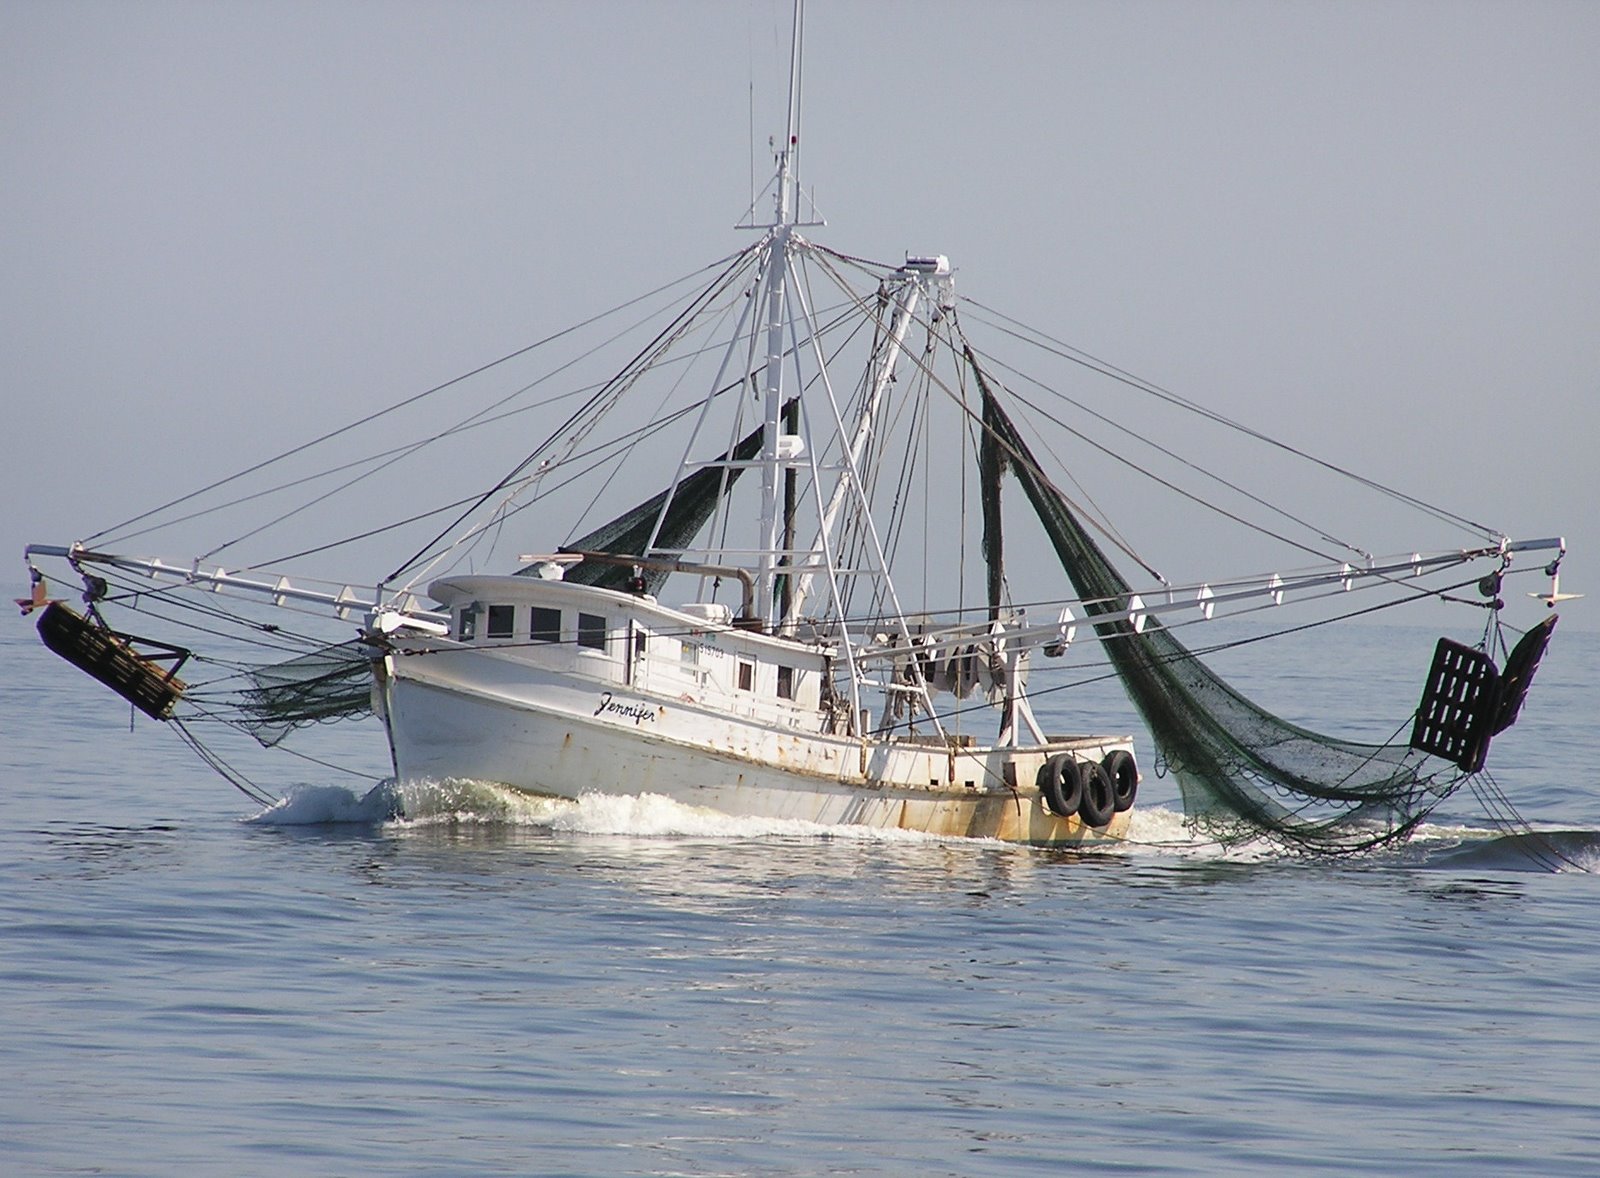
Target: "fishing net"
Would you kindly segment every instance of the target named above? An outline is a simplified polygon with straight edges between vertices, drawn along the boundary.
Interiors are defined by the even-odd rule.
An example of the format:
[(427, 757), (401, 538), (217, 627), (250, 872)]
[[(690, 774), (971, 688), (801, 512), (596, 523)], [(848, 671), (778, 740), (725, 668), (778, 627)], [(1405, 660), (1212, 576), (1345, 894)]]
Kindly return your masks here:
[[(1232, 841), (1262, 834), (1316, 853), (1357, 849), (1404, 836), (1459, 783), (1464, 775), (1403, 746), (1362, 744), (1328, 737), (1299, 727), (1256, 705), (1208, 668), (1153, 617), (1147, 617), (1141, 632), (1123, 618), (1094, 623), (1109, 660), (1151, 732), (1159, 761), (1177, 779), (1187, 817), (1219, 838)], [(1062, 565), (1090, 616), (1126, 613), (1132, 591), (1045, 476), (980, 374), (977, 380), (983, 396), (984, 443), (1001, 449), (1046, 531)], [(985, 492), (998, 496), (998, 482)]]
[[(565, 546), (566, 551), (600, 552), (642, 557), (660, 516), (661, 526), (654, 545), (656, 551), (675, 552), (685, 549), (708, 521), (722, 496), (729, 492), (745, 467), (718, 465), (730, 461), (746, 464), (761, 453), (764, 425), (744, 436), (736, 446), (700, 470), (680, 481), (676, 488), (663, 491)], [(628, 592), (635, 571), (629, 566), (585, 559), (565, 571), (564, 581)], [(666, 568), (641, 567), (639, 573), (643, 592), (655, 594), (671, 572)], [(520, 575), (531, 574), (536, 565), (517, 570)]]
[(279, 663), (253, 667), (245, 673), (252, 686), (239, 690), (232, 702), (240, 714), (239, 726), (250, 732), (263, 746), (272, 747), (295, 729), (311, 723), (358, 718), (371, 712), (371, 652), (360, 640), (350, 640)]

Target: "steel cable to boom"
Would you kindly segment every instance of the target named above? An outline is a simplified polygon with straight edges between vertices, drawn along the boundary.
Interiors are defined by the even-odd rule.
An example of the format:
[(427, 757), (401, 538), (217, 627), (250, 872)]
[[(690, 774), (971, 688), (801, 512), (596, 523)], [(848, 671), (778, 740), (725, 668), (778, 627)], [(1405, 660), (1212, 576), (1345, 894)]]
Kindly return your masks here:
[(964, 298), (964, 302), (1011, 325), (1016, 331), (997, 324), (990, 325), (1015, 339), (1197, 415), (1360, 484), (1441, 520), (1493, 537), (1499, 535), (1496, 530), (1345, 468), (1234, 420), (1181, 395), (1111, 364), (971, 298)]
[[(539, 494), (507, 510), (504, 518), (509, 518), (570, 484), (601, 465), (617, 459), (618, 455), (605, 453), (618, 447), (630, 447), (662, 428), (667, 428), (685, 416), (698, 411), (701, 405), (694, 403), (653, 419), (590, 448), (570, 455), (551, 470), (592, 458), (596, 459), (568, 477), (543, 488)], [(248, 567), (258, 571), (324, 552), (403, 528), (440, 514), (461, 509), (479, 500), (481, 493), (474, 493), (416, 514), (321, 544), (261, 560)], [(526, 412), (532, 408), (543, 408), (575, 393), (568, 392), (541, 402), (536, 406), (524, 407), (471, 424), (453, 427), (454, 432), (478, 428)], [(743, 387), (743, 378), (713, 391), (710, 396), (716, 398)], [(847, 318), (841, 314), (821, 329), (825, 333)], [(359, 461), (369, 461), (384, 455), (376, 455)], [(582, 392), (600, 388), (597, 383)]]
[[(1102, 453), (1170, 491), (1235, 523), (1321, 560), (1336, 562), (1336, 557), (1244, 517), (1184, 488), (1118, 452), (1105, 447), (1099, 447)], [(1091, 447), (1095, 442), (1082, 432), (1015, 391), (1007, 388), (1012, 398)], [(1160, 576), (1140, 558), (1128, 553), (1154, 575)], [(1323, 529), (1314, 528), (1324, 539), (1328, 539)], [(1345, 545), (1365, 555), (1362, 550)]]
[(648, 343), (636, 353), (624, 368), (555, 429), (531, 452), (494, 485), (477, 497), (472, 505), (384, 578), (385, 583), (396, 580), (428, 558), (431, 549), (447, 536), (481, 506), (507, 487), (535, 461), (541, 453), (591, 410), (617, 394), (647, 357), (657, 352), (665, 342), (675, 337), (691, 323), (707, 303), (718, 295), (760, 247), (759, 242), (733, 256), (733, 261)]
[(1518, 810), (1489, 771), (1483, 770), (1469, 778), (1470, 788), (1492, 823), (1506, 836), (1516, 839), (1518, 849), (1536, 864), (1553, 873), (1566, 866), (1588, 874), (1592, 869), (1567, 855), (1541, 832), (1535, 831)]
[(613, 343), (655, 317), (660, 311), (653, 311), (641, 319), (624, 326), (610, 337), (449, 426), (425, 438), (313, 476), (270, 488), (267, 493), (302, 484), (338, 471), (374, 462), (378, 464), (246, 532), (231, 538), (202, 554), (198, 560), (208, 561), (235, 544), (273, 528), (440, 441), (533, 409), (548, 407), (568, 398), (603, 388), (602, 383), (558, 394), (534, 405), (500, 413), (496, 411)]
[[(1040, 379), (974, 349), (989, 365), (1004, 370), (1061, 400), (1112, 429), (1155, 450), (1162, 455), (1275, 514), (1317, 535), (1326, 542), (1340, 546), (1367, 560), (1371, 554), (1359, 546), (1329, 534), (1330, 530), (1311, 523), (1144, 435), (1051, 386)], [(1008, 389), (1016, 399), (1055, 424), (1062, 426), (1081, 440), (1093, 442), (1058, 419), (1048, 411), (1028, 400), (1013, 389)], [(1121, 459), (1132, 469), (1170, 487), (1151, 472), (1128, 459)], [(1209, 507), (1210, 503), (1190, 493), (1179, 491), (1193, 501)], [(1257, 528), (1265, 535), (1273, 536), (1273, 532)], [(1110, 453), (1107, 447), (1099, 447), (1103, 451)]]
[[(966, 295), (960, 302), (1000, 321), (988, 325), (1023, 343), (1111, 379), (1322, 468), (1403, 503), (1433, 517), (1493, 539), (1500, 535), (1495, 529), (1357, 473), (1223, 415), (1173, 391), (1101, 359)], [(895, 265), (849, 254), (808, 242), (810, 249), (861, 270), (879, 280), (901, 269)], [(1323, 534), (1323, 539), (1360, 551), (1359, 547)], [(1324, 530), (1302, 521), (1295, 521), (1320, 533)], [(1250, 494), (1235, 487), (1239, 494)]]
[[(1097, 361), (1091, 364), (1074, 356), (1045, 347), (1036, 340), (1025, 337), (1003, 327), (996, 326), (996, 329), (1046, 351), (1117, 379), (1132, 386), (1157, 395), (1164, 396), (1180, 406), (1215, 419), (1220, 423), (1256, 436), (1262, 440), (1297, 453), (1293, 449), (1266, 436), (1257, 433), (1200, 407), (1189, 403), (1185, 403), (1183, 398), (1142, 381), (1138, 378)], [(1104, 450), (1108, 455), (1180, 495), (1245, 527), (1256, 531), (1324, 560), (1332, 559), (1328, 554), (1294, 541), (1271, 530), (1227, 510), (1177, 486), (1114, 451)], [(1098, 530), (1116, 547), (1152, 575), (1161, 580), (1160, 574), (1145, 561), (1095, 512), (1084, 512), (1082, 507), (1071, 497), (1063, 495), (1063, 499), (1074, 506), (1086, 519), (1093, 522)], [(955, 402), (964, 414), (972, 416), (971, 409), (962, 402), (961, 398), (942, 381), (927, 371), (930, 366), (925, 363), (921, 357), (911, 357), (911, 362), (921, 368), (931, 379), (931, 383), (936, 386)], [(1094, 445), (1093, 441), (1035, 404), (1025, 400), (1013, 390), (1009, 390), (1013, 397), (1090, 445)], [(1490, 535), (1495, 535), (1492, 529), (1488, 529), (1456, 517), (1403, 495), (1374, 483), (1374, 487), (1386, 493), (1418, 504), (1425, 510), (1444, 515), (1455, 523), (1467, 523)], [(1032, 331), (1018, 322), (971, 299), (962, 299), (963, 303), (971, 304), (1019, 327)], [(839, 255), (822, 247), (818, 247), (819, 252), (853, 263), (864, 268), (870, 264), (861, 260)], [(1371, 482), (1356, 475), (1350, 474), (1308, 455), (1301, 455), (1308, 460), (1319, 463), (1360, 482)], [(830, 266), (823, 267), (834, 275), (835, 279), (847, 293), (852, 293), (847, 283)], [(1316, 532), (1324, 539), (1339, 543), (1326, 535), (1324, 530), (1312, 526), (1301, 521), (1295, 521)], [(1025, 377), (1042, 388), (1055, 393), (1041, 382), (1029, 377)], [(862, 314), (871, 314), (858, 295), (858, 301), (862, 302)], [(958, 325), (956, 331), (961, 337), (963, 343), (968, 343)], [(1061, 348), (1070, 349), (1070, 345), (1051, 340)], [(1353, 551), (1362, 551), (1354, 546), (1345, 544)], [(1060, 488), (1052, 486), (1057, 494), (1061, 494)], [(1238, 492), (1252, 498), (1256, 498), (1241, 490)], [(958, 317), (952, 309), (952, 317)], [(1219, 477), (1218, 481), (1228, 485)], [(1042, 337), (1044, 333), (1036, 333)], [(1095, 364), (1101, 365), (1096, 369)]]
[(92, 543), (171, 508), (194, 499), (382, 418), (553, 342), (721, 266), (750, 252), (748, 247), (688, 273), (617, 305), (435, 386), (378, 410), (264, 460), (85, 537), (84, 544)]
[[(1160, 579), (1160, 574), (1152, 568), (1127, 544), (1115, 532), (1096, 519), (1095, 513), (1086, 512), (1074, 498), (1063, 493), (1051, 482), (1051, 490), (1073, 509), (1095, 524), (1108, 541), (1147, 572)], [(908, 361), (927, 377), (931, 386), (936, 388), (956, 406), (959, 413), (975, 421), (979, 420), (957, 390), (953, 389), (935, 373), (922, 356), (908, 356)], [(861, 314), (868, 317), (874, 314), (866, 299), (851, 287), (825, 260), (819, 259), (840, 286), (846, 297), (854, 299)], [(829, 250), (818, 251), (833, 256)], [(1013, 458), (1021, 457), (1012, 453)]]
[[(497, 413), (491, 411), (524, 394), (641, 325), (638, 320), (577, 357), (549, 371), (491, 405), (418, 442), (392, 447), (355, 459), (163, 522), (159, 527), (169, 527), (253, 501), (385, 459), (408, 456), (445, 439), (496, 425), (531, 412), (536, 412), (572, 398), (592, 393), (603, 385), (603, 381), (560, 392), (543, 400)], [(333, 541), (289, 555), (262, 560), (236, 570), (260, 569), (282, 561), (332, 549), (466, 505), (473, 497), (468, 496), (381, 527)], [(687, 363), (710, 349), (701, 349), (677, 358)], [(657, 420), (633, 432), (641, 436), (663, 420)], [(126, 534), (124, 540), (155, 529), (151, 528)], [(367, 471), (362, 477), (369, 477), (392, 463)], [(271, 522), (282, 522), (291, 512)]]

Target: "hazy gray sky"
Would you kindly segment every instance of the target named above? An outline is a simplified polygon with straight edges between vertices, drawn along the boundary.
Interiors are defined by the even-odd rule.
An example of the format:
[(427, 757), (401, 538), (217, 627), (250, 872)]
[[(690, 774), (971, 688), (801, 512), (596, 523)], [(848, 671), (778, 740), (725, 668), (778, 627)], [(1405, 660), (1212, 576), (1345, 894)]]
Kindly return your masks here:
[[(972, 3), (812, 0), (808, 12), (804, 175), (831, 227), (817, 235), (845, 251), (894, 260), (908, 250), (949, 254), (964, 290), (1141, 375), (1512, 534), (1569, 537), (1563, 586), (1595, 595), (1567, 614), (1579, 626), (1600, 610), (1600, 67), (1600, 4), (1584, 2)], [(788, 33), (787, 3), (92, 3), (0, 1), (0, 323), (6, 363), (3, 548), (18, 557), (25, 541), (65, 542), (320, 429), (425, 388), (735, 248), (751, 181), (751, 99), (764, 179), (767, 135), (780, 132)]]

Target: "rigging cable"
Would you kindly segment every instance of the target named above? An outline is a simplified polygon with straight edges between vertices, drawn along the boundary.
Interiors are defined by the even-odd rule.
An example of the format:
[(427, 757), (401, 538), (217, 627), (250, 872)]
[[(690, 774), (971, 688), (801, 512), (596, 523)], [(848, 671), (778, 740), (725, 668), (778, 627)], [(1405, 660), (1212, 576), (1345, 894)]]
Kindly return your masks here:
[[(251, 530), (223, 542), (197, 558), (206, 562), (233, 545), (276, 526), (445, 439), (537, 409), (546, 408), (566, 399), (603, 388), (604, 382), (565, 391), (535, 404), (499, 413), (494, 412), (547, 382), (653, 319), (660, 311), (652, 311), (581, 353), (552, 368), (533, 380), (428, 437), (336, 468), (271, 488), (251, 498), (287, 489), (356, 466), (377, 463), (346, 481), (300, 504)], [(258, 569), (289, 557), (243, 566), (247, 569)], [(190, 518), (232, 505), (224, 504), (183, 518)], [(336, 547), (351, 541), (347, 539), (331, 542), (323, 547)]]
[[(1179, 486), (1175, 483), (1119, 453), (1104, 447), (1097, 447), (1100, 452), (1180, 496), (1237, 524), (1322, 560), (1335, 561), (1335, 557), (1250, 520)], [(1013, 399), (1090, 446), (1095, 446), (1094, 441), (1072, 426), (1010, 389), (1006, 389)], [(1124, 547), (1123, 551), (1159, 580), (1161, 575), (1135, 554)], [(1105, 535), (1112, 536), (1107, 525), (1091, 516), (1087, 516)]]
[(580, 420), (588, 411), (615, 399), (635, 375), (635, 371), (651, 353), (656, 352), (679, 334), (707, 303), (721, 292), (759, 247), (758, 243), (733, 256), (733, 260), (711, 284), (705, 288), (627, 364), (591, 398), (548, 435), (546, 439), (493, 486), (479, 496), (471, 508), (461, 514), (385, 578), (384, 582), (394, 581), (428, 557), (430, 550), (477, 509), (507, 487), (572, 425)]
[(1570, 857), (1543, 834), (1534, 830), (1508, 797), (1488, 770), (1483, 770), (1469, 778), (1470, 788), (1492, 823), (1507, 837), (1515, 839), (1517, 848), (1531, 860), (1549, 872), (1559, 872), (1563, 866), (1587, 873), (1593, 869)]
[(270, 466), (409, 406), (584, 328), (720, 266), (746, 252), (742, 250), (709, 264), (642, 294), (442, 383), (356, 420), (255, 464), (90, 535), (82, 543), (89, 544), (129, 526)]
[(178, 734), (180, 739), (205, 763), (246, 796), (265, 807), (275, 805), (279, 800), (234, 769), (190, 732), (184, 721), (170, 718), (167, 722)]
[[(1043, 381), (984, 354), (985, 360), (1061, 400), (1083, 413), (1138, 442), (1145, 444), (1171, 460), (1215, 482), (1246, 499), (1318, 535), (1321, 540), (1338, 545), (1365, 559), (1372, 555), (1359, 546), (1330, 535), (1329, 531), (1297, 516), (1265, 498), (1188, 459), (1144, 434), (1129, 427), (1048, 385)], [(1013, 390), (1008, 389), (1016, 399), (1092, 446), (1096, 444)], [(1129, 460), (1113, 454), (1134, 470), (1170, 487), (1150, 471)], [(1209, 507), (1209, 503), (1190, 493), (1179, 491), (1193, 501)], [(1269, 536), (1274, 534), (1262, 528), (1255, 528)], [(1109, 526), (1102, 520), (1099, 524), (1103, 529)], [(1110, 454), (1107, 447), (1096, 447)]]
[(1496, 530), (1339, 466), (1236, 421), (1152, 382), (1139, 377), (1012, 318), (997, 310), (969, 297), (965, 301), (1021, 330), (1011, 331), (996, 327), (1014, 338), (1193, 413), (1349, 479), (1434, 516), (1492, 538), (1499, 534)]

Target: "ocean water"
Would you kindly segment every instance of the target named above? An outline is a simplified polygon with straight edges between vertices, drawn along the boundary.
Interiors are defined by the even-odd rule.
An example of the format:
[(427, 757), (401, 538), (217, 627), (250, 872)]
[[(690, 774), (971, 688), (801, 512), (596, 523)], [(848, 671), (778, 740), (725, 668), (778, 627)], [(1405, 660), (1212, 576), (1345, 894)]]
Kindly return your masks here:
[[(1600, 1174), (1600, 637), (1559, 631), (1520, 724), (1498, 739), (1489, 766), (1534, 833), (1507, 833), (1465, 792), (1408, 846), (1338, 861), (1303, 861), (1256, 846), (1224, 851), (1185, 830), (1169, 783), (1149, 775), (1128, 849), (1093, 855), (719, 818), (652, 799), (539, 804), (473, 786), (408, 788), (409, 821), (389, 821), (381, 739), (359, 726), (317, 732), (316, 756), (359, 773), (235, 750), (253, 779), (287, 800), (264, 812), (201, 765), (176, 739), (43, 650), (24, 622), (0, 639), (0, 1028), (0, 1170), (7, 1174), (456, 1175)], [(1220, 667), (1283, 713), (1320, 724), (1347, 715), (1362, 738), (1383, 738), (1414, 704), (1435, 635), (1374, 626), (1336, 653), (1323, 636), (1246, 648)], [(1110, 699), (1084, 724), (1136, 730), (1124, 704)]]

